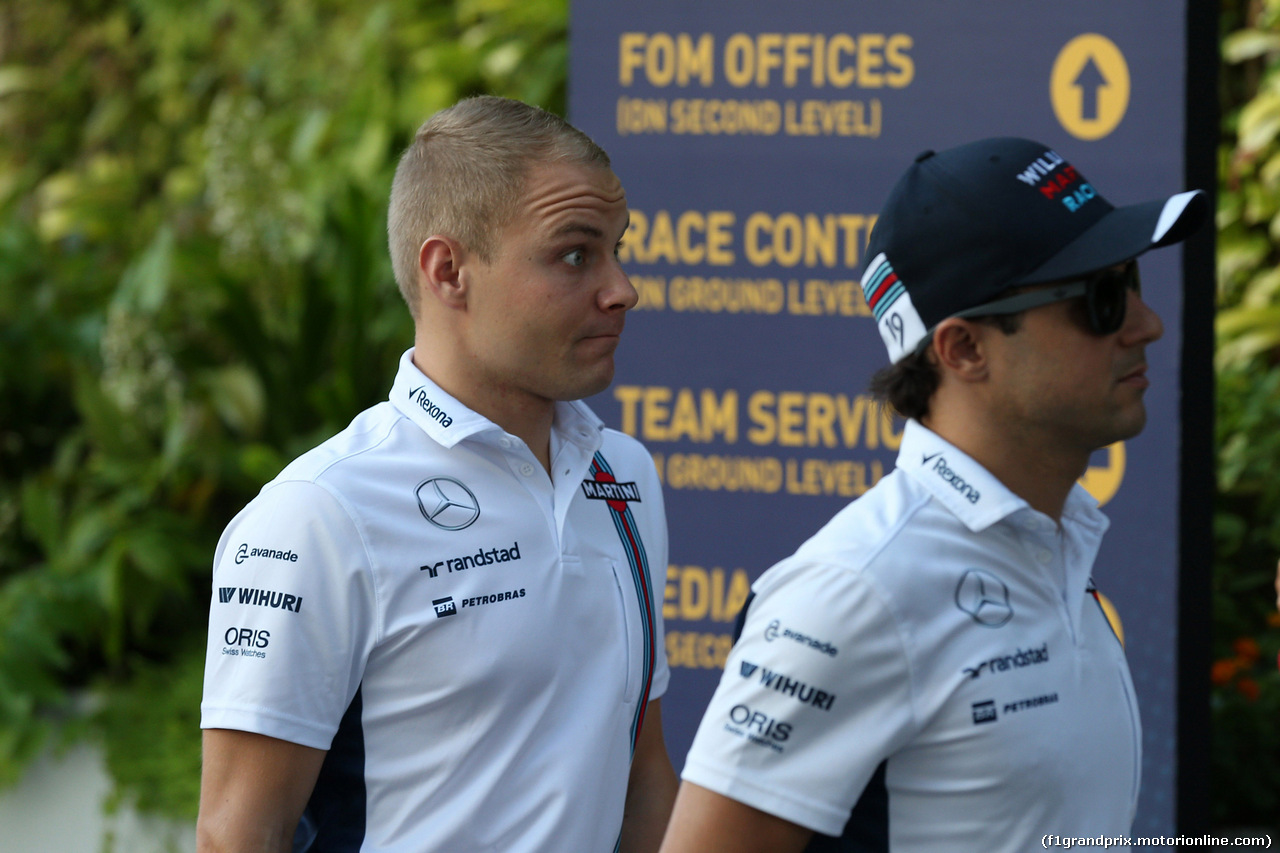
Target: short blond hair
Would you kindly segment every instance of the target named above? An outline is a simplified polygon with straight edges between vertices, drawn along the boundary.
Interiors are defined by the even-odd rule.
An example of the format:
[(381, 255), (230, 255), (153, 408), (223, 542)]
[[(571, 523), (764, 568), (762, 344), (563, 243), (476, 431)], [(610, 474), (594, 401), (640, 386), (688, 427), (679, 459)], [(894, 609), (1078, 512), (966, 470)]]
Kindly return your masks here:
[(520, 199), (527, 173), (532, 163), (561, 161), (610, 168), (609, 156), (596, 143), (565, 120), (538, 107), (507, 98), (480, 96), (463, 100), (433, 115), (421, 126), (399, 162), (392, 185), (388, 215), (388, 244), (396, 281), (413, 316), (419, 315), (417, 279), (419, 248), (427, 238), (436, 234), (449, 236), (486, 261), (492, 257), (496, 233), (508, 224)]

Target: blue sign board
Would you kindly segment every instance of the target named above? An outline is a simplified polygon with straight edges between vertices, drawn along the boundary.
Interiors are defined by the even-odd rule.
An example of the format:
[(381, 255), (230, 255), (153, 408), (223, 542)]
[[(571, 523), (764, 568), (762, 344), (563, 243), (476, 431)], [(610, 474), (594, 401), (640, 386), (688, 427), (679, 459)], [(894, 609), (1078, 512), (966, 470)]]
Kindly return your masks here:
[[(614, 386), (590, 402), (608, 423), (640, 438), (654, 454), (665, 487), (671, 534), (670, 564), (663, 606), (673, 680), (663, 706), (668, 745), (679, 769), (731, 645), (732, 623), (754, 579), (892, 469), (902, 429), (865, 391), (868, 378), (887, 358), (859, 287), (865, 244), (888, 190), (916, 154), (990, 136), (1028, 136), (1058, 150), (1116, 205), (1144, 201), (1183, 190), (1186, 180), (1186, 8), (1165, 2), (1033, 4), (1002, 0), (978, 4), (917, 0), (886, 4), (851, 4), (820, 0), (705, 2), (574, 0), (571, 21), (570, 119), (608, 150), (626, 189), (632, 218), (622, 257), (642, 300), (628, 319)], [(1182, 248), (1154, 252), (1143, 259), (1144, 296), (1165, 321), (1165, 338), (1150, 349), (1149, 427), (1140, 437), (1097, 453), (1085, 481), (1114, 523), (1093, 574), (1121, 615), (1144, 726), (1143, 791), (1135, 833), (1149, 835), (1173, 830), (1177, 812), (1181, 402), (1183, 351)]]

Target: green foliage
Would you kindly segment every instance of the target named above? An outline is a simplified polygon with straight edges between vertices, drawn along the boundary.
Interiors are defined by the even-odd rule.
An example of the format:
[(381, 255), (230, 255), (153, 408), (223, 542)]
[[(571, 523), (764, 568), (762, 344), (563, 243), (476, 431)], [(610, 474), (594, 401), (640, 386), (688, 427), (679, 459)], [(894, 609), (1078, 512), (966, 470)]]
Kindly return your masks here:
[(1280, 351), (1280, 1), (1224, 4), (1223, 142), (1221, 148), (1218, 223), (1217, 407), (1218, 493), (1215, 509), (1214, 623), (1212, 790), (1214, 820), (1224, 826), (1274, 826), (1280, 803), (1280, 679), (1275, 664), (1280, 647), (1280, 621), (1273, 584), (1280, 545), (1280, 372), (1276, 367)]
[(357, 411), (381, 399), (413, 329), (393, 283), (385, 243), (385, 205), (395, 160), (425, 116), (469, 93), (500, 93), (564, 110), (566, 0), (388, 0), (372, 3), (337, 0), (46, 0), (0, 6), (0, 783), (13, 781), (52, 734), (86, 719), (84, 695), (102, 697), (94, 719), (122, 794), (149, 810), (192, 816), (198, 781), (198, 699), (213, 547), (224, 524), (291, 457), (341, 428)]

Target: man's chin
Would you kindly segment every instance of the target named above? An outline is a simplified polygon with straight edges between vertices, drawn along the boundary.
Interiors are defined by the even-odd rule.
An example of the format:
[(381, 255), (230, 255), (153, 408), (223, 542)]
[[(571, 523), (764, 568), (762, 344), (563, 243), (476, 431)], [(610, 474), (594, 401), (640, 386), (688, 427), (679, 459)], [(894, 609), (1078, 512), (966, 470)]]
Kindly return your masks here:
[(562, 400), (578, 400), (593, 396), (607, 390), (612, 383), (615, 371), (611, 358), (607, 366), (602, 366), (589, 375), (583, 375), (576, 381), (562, 390), (555, 398)]

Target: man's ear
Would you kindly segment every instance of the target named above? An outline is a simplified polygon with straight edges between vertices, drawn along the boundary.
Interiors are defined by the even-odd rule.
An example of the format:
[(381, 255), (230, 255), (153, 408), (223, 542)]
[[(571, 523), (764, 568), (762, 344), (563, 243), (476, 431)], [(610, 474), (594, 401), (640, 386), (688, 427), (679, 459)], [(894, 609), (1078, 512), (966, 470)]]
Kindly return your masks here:
[(418, 260), (419, 280), (424, 299), (432, 299), (447, 307), (462, 308), (466, 306), (466, 278), (462, 273), (462, 266), (466, 252), (458, 241), (442, 235), (432, 235), (425, 240), (420, 247)]
[(987, 358), (986, 338), (991, 329), (985, 325), (965, 319), (952, 317), (942, 321), (934, 331), (933, 348), (939, 367), (963, 381), (978, 381), (986, 377), (989, 369)]

